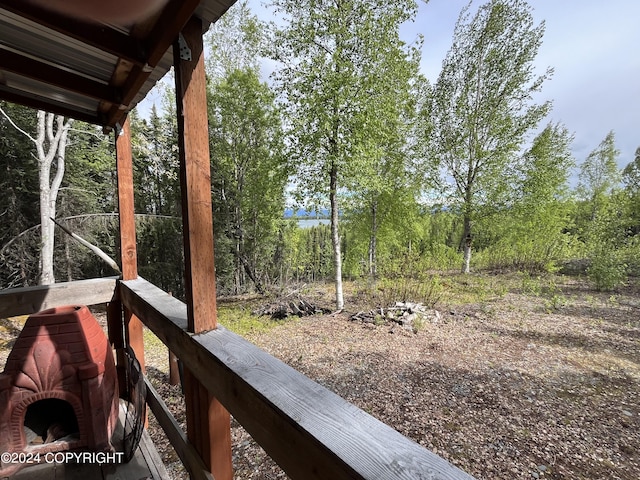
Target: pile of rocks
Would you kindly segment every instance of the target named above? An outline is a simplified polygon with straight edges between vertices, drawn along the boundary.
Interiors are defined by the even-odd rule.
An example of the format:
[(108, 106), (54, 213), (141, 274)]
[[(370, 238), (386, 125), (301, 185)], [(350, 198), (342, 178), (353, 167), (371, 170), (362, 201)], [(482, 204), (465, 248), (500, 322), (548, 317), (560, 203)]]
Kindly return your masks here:
[(403, 302), (395, 302), (392, 306), (365, 311), (361, 311), (351, 315), (350, 320), (379, 325), (391, 325), (393, 330), (396, 326), (400, 326), (404, 329), (416, 333), (427, 323), (438, 323), (441, 319), (441, 314), (436, 310), (428, 307), (421, 303)]

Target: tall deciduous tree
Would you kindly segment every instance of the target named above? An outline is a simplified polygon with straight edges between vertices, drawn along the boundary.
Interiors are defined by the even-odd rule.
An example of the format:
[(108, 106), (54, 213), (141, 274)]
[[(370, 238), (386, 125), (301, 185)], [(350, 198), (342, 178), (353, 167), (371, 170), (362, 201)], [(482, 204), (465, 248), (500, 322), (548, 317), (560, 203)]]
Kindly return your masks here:
[(463, 217), (464, 230), (463, 247), (464, 255), (463, 272), (469, 273), (474, 223), (478, 219), (480, 207), (504, 190), (505, 177), (526, 136), (549, 111), (550, 103), (536, 104), (532, 97), (551, 74), (551, 69), (538, 76), (534, 71), (534, 61), (542, 41), (544, 24), (535, 25), (530, 6), (522, 0), (492, 0), (480, 7), (473, 17), (470, 13), (471, 2), (462, 11), (455, 28), (453, 44), (443, 63), (443, 68), (435, 86), (431, 108), (432, 126), (429, 132), (434, 150), (454, 188), (453, 198)]
[(284, 209), (284, 192), (288, 177), (287, 164), (282, 156), (282, 130), (279, 111), (275, 107), (275, 97), (266, 83), (260, 82), (257, 72), (251, 69), (233, 70), (219, 83), (212, 86), (210, 96), (210, 127), (214, 207), (215, 217), (220, 220), (216, 227), (218, 235), (224, 234), (233, 256), (233, 281), (236, 294), (246, 282), (243, 278), (248, 277), (260, 293), (264, 291), (259, 270), (266, 269), (269, 259), (273, 256), (272, 247), (278, 223), (282, 218)]
[(38, 110), (35, 136), (16, 125), (9, 117), (5, 116), (15, 128), (25, 135), (35, 145), (39, 174), (41, 247), (40, 252), (40, 275), (39, 284), (46, 285), (55, 283), (54, 268), (54, 253), (55, 225), (51, 219), (56, 217), (57, 199), (64, 175), (65, 165), (65, 156), (69, 130), (73, 121), (62, 116)]
[(633, 194), (640, 194), (640, 147), (638, 147), (635, 152), (635, 159), (631, 162), (623, 169), (622, 176), (623, 181), (627, 189)]
[(588, 275), (598, 289), (611, 290), (623, 282), (627, 274), (627, 266), (624, 261), (622, 250), (627, 240), (625, 229), (626, 219), (623, 218), (624, 202), (617, 189), (620, 183), (621, 175), (616, 162), (620, 152), (616, 147), (614, 131), (610, 131), (598, 146), (592, 151), (581, 165), (577, 192), (582, 201), (578, 221), (578, 228), (585, 245), (587, 254), (591, 262), (587, 270)]
[(207, 40), (210, 50), (207, 60), (207, 74), (212, 83), (220, 83), (233, 71), (249, 69), (259, 73), (260, 69), (260, 52), (262, 48), (264, 36), (263, 27), (256, 15), (251, 12), (247, 0), (241, 0), (236, 3), (216, 22), (207, 35)]
[(408, 56), (397, 36), (398, 25), (415, 17), (417, 6), (414, 0), (391, 2), (379, 0), (274, 0), (271, 5), (285, 17), (286, 25), (275, 32), (273, 57), (282, 65), (275, 78), (286, 101), (288, 115), (290, 156), (298, 166), (298, 188), (306, 198), (319, 203), (329, 201), (335, 274), (336, 308), (344, 308), (342, 288), (342, 256), (339, 229), (339, 191), (356, 186), (358, 177), (372, 173), (371, 161), (380, 161), (387, 156), (380, 151), (392, 144), (393, 124), (389, 130), (385, 122), (389, 119), (389, 98), (384, 89), (406, 89), (406, 79), (394, 88), (389, 83), (408, 60)]
[(617, 159), (620, 153), (615, 144), (615, 135), (613, 131), (610, 131), (596, 149), (591, 152), (582, 164), (580, 168), (578, 188), (579, 195), (586, 201), (591, 202), (594, 213), (597, 208), (600, 199), (605, 195), (611, 193), (614, 188), (618, 187), (621, 179), (621, 175), (617, 163)]
[(640, 234), (640, 146), (635, 150), (635, 158), (623, 169), (622, 178), (628, 198), (628, 209), (629, 225), (628, 229), (630, 234), (635, 235)]
[(568, 199), (568, 179), (571, 169), (575, 163), (570, 150), (573, 137), (564, 126), (550, 124), (534, 138), (531, 146), (522, 157), (519, 177), (522, 179), (515, 184), (511, 194), (514, 201), (500, 218), (490, 217), (491, 228), (502, 237), (491, 248), (500, 258), (504, 266), (515, 267), (520, 270), (532, 272), (549, 271), (557, 268), (557, 262), (565, 259), (571, 244), (570, 235), (566, 232), (570, 224), (570, 211)]
[(287, 163), (282, 155), (282, 131), (280, 111), (276, 107), (275, 96), (268, 85), (260, 80), (260, 54), (264, 36), (263, 26), (249, 8), (247, 0), (235, 4), (211, 30), (208, 40), (211, 50), (207, 67), (209, 79), (209, 119), (214, 227), (218, 287), (237, 293), (251, 283), (259, 291), (264, 291), (263, 283), (271, 266), (277, 230), (284, 213), (284, 191), (288, 178)]
[(37, 117), (37, 135), (33, 140), (36, 147), (39, 166), (40, 198), (40, 219), (42, 243), (40, 260), (41, 264), (40, 284), (45, 285), (55, 283), (53, 256), (55, 235), (55, 225), (51, 219), (56, 217), (57, 198), (64, 175), (65, 165), (65, 156), (69, 131), (72, 121), (61, 116), (38, 110)]

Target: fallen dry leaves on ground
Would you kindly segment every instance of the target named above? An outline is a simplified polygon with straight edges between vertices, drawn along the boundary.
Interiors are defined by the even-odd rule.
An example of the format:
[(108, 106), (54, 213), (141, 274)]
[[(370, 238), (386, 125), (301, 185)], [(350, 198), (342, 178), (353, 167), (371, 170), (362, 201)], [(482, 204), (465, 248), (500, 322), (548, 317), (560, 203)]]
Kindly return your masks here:
[[(570, 281), (562, 287), (562, 302), (532, 294), (507, 293), (479, 303), (463, 305), (438, 305), (440, 320), (427, 324), (416, 334), (385, 325), (365, 324), (348, 321), (348, 314), (316, 316), (288, 322), (270, 331), (249, 335), (249, 340), (427, 448), (480, 479), (612, 479), (637, 480), (640, 476), (640, 300), (634, 290), (614, 296), (591, 292), (578, 282)], [(238, 479), (265, 479), (288, 478), (234, 421), (233, 430), (235, 472)], [(167, 387), (165, 381), (158, 384), (174, 402), (179, 418), (181, 405), (179, 387)]]
[[(267, 332), (250, 334), (248, 339), (397, 430), (480, 479), (586, 479), (637, 480), (640, 474), (640, 298), (637, 289), (629, 289), (614, 296), (592, 292), (576, 280), (566, 280), (560, 287), (561, 299), (512, 291), (473, 304), (439, 303), (440, 320), (424, 324), (417, 334), (383, 324), (364, 324), (348, 320), (349, 314), (314, 316), (287, 322)], [(265, 479), (288, 478), (235, 421), (232, 426), (234, 468), (236, 479)], [(148, 374), (184, 428), (184, 410), (180, 388), (167, 385), (166, 350), (147, 345)], [(150, 430), (175, 480), (187, 477), (170, 446), (152, 419)]]

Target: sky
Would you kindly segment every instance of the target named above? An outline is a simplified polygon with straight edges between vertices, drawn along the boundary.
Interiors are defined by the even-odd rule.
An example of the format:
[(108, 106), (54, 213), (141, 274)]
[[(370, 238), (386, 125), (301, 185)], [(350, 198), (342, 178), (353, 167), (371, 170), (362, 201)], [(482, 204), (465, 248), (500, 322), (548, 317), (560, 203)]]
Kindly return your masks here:
[[(543, 124), (561, 122), (576, 136), (571, 150), (577, 163), (581, 163), (599, 144), (612, 129), (615, 133), (616, 145), (620, 152), (618, 163), (621, 169), (634, 159), (635, 151), (640, 145), (640, 24), (640, 1), (634, 0), (529, 0), (535, 23), (545, 22), (545, 34), (535, 63), (540, 74), (548, 67), (555, 69), (552, 78), (543, 85), (539, 101), (552, 100), (553, 109)], [(432, 83), (436, 81), (444, 58), (451, 45), (455, 24), (462, 8), (467, 4), (469, 0), (431, 0), (426, 4), (421, 2), (416, 20), (413, 24), (405, 25), (402, 38), (408, 41), (421, 32), (424, 36), (422, 71)], [(475, 12), (483, 2), (473, 1), (471, 9)]]
[[(541, 75), (548, 67), (554, 68), (554, 75), (543, 86), (538, 101), (551, 100), (553, 107), (549, 117), (541, 123), (541, 129), (549, 123), (562, 123), (575, 135), (572, 151), (578, 165), (594, 150), (610, 131), (614, 130), (617, 147), (620, 151), (618, 162), (620, 169), (633, 161), (636, 149), (640, 146), (640, 25), (640, 0), (529, 0), (536, 25), (545, 21), (545, 33), (536, 61), (536, 67)], [(425, 36), (422, 54), (422, 71), (432, 84), (436, 82), (444, 58), (452, 43), (454, 28), (460, 12), (469, 0), (431, 0), (427, 3), (419, 0), (419, 10), (415, 21), (402, 26), (401, 37), (408, 43), (413, 42), (418, 34)], [(249, 0), (250, 9), (264, 22), (274, 19), (265, 0)], [(266, 80), (273, 66), (267, 63), (262, 68)], [(152, 91), (146, 103), (158, 101), (158, 94)], [(574, 186), (577, 181), (577, 168), (569, 180)], [(472, 13), (483, 1), (473, 0)]]

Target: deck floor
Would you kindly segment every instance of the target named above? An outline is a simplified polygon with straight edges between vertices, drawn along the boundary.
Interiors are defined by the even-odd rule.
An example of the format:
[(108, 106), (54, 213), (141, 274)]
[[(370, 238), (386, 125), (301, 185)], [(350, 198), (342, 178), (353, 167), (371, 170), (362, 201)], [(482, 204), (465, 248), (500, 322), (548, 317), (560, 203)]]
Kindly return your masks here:
[[(106, 463), (102, 465), (95, 463), (45, 463), (26, 467), (9, 477), (9, 480), (169, 480), (170, 478), (164, 465), (147, 431), (145, 430), (134, 456), (129, 463)], [(121, 420), (114, 435), (114, 439), (122, 438), (122, 425), (123, 411), (121, 407)]]

